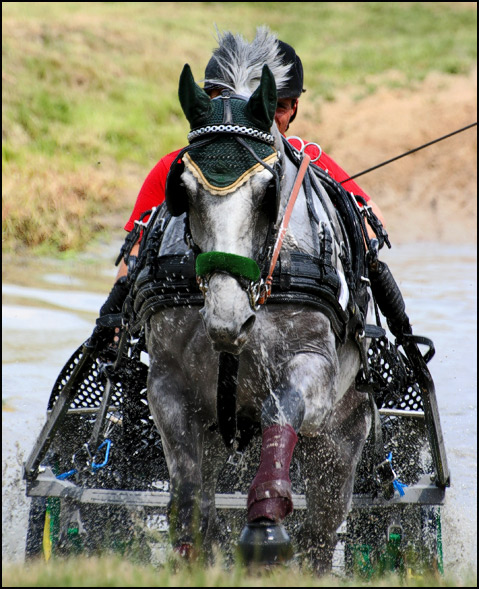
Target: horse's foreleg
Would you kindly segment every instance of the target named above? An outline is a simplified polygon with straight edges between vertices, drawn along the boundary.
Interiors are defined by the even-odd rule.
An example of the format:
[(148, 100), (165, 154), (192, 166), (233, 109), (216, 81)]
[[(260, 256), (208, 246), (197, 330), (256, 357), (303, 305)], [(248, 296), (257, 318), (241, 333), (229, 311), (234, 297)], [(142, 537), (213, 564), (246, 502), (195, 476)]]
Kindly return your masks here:
[(251, 485), (248, 496), (248, 521), (252, 522), (265, 519), (280, 523), (293, 509), (289, 471), (293, 451), (297, 441), (297, 432), (304, 418), (305, 406), (301, 393), (291, 390), (286, 386), (270, 394), (263, 405), (261, 419), (263, 432), (262, 437), (262, 445), (259, 469)]
[(183, 383), (165, 379), (158, 374), (154, 363), (150, 367), (148, 382), (148, 397), (151, 413), (160, 432), (170, 477), (170, 500), (168, 508), (168, 514), (170, 534), (174, 548), (182, 555), (189, 556), (195, 541), (207, 525), (208, 513), (202, 513), (201, 504), (202, 483), (201, 467), (203, 444), (203, 430), (196, 414), (190, 407)]
[[(292, 456), (297, 440), (297, 433), (307, 417), (316, 423), (321, 422), (329, 413), (332, 403), (332, 393), (337, 372), (334, 352), (330, 355), (328, 346), (324, 346), (320, 353), (300, 353), (295, 355), (284, 372), (283, 381), (280, 387), (269, 395), (263, 405), (261, 418), (263, 433), (263, 437), (260, 464), (257, 474), (253, 481), (248, 494), (248, 522), (266, 519), (276, 522), (282, 521), (293, 509), (289, 471)], [(318, 390), (325, 390), (323, 402), (320, 406), (311, 402), (311, 398), (316, 395)], [(311, 413), (311, 407), (315, 408), (312, 416)]]
[(328, 572), (331, 567), (333, 554), (337, 541), (337, 529), (346, 518), (351, 505), (356, 468), (359, 461), (370, 426), (369, 402), (366, 394), (357, 392), (352, 387), (339, 403), (326, 428), (317, 437), (311, 438), (304, 437), (298, 450), (306, 486), (307, 506), (307, 516), (299, 537), (301, 549), (309, 558), (318, 573)]
[(211, 550), (214, 545), (220, 545), (225, 532), (220, 526), (218, 520), (215, 502), (215, 496), (218, 477), (228, 457), (229, 453), (224, 444), (217, 431), (213, 432), (207, 430), (205, 433), (202, 466), (202, 512), (204, 516), (205, 525), (204, 530), (204, 544), (207, 551), (211, 554)]

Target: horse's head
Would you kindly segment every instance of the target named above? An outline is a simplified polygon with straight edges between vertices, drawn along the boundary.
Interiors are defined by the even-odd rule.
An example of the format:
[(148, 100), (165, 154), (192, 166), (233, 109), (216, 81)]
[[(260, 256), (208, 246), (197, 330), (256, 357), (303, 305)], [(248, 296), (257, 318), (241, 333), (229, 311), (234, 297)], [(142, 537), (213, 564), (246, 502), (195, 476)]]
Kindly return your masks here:
[(190, 144), (182, 154), (182, 164), (176, 164), (170, 172), (167, 185), (167, 204), (173, 215), (187, 214), (191, 238), (201, 252), (198, 256), (196, 268), (198, 279), (205, 296), (205, 305), (201, 312), (209, 335), (216, 350), (239, 353), (244, 345), (255, 320), (255, 310), (261, 270), (270, 242), (272, 226), (276, 221), (279, 205), (279, 170), (280, 162), (278, 150), (281, 140), (274, 123), (277, 98), (275, 81), (269, 67), (263, 66), (260, 84), (248, 99), (228, 90), (212, 100), (195, 82), (189, 66), (185, 66), (180, 79), (179, 94), (181, 105), (191, 127)]

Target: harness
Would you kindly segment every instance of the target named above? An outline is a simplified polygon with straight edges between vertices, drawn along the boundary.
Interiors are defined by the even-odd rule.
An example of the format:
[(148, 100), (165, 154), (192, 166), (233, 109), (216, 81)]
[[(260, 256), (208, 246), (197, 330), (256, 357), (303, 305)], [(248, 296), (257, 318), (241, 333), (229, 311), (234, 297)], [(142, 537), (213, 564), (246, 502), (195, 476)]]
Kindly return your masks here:
[[(206, 295), (209, 275), (218, 271), (232, 274), (248, 294), (251, 306), (255, 310), (271, 296), (274, 270), (280, 257), (281, 248), (296, 197), (301, 187), (304, 187), (310, 219), (319, 228), (320, 222), (313, 203), (313, 193), (322, 199), (317, 179), (317, 166), (308, 166), (308, 156), (302, 156), (283, 138), (283, 153), (276, 153), (271, 146), (275, 139), (269, 134), (247, 125), (240, 108), (245, 99), (224, 90), (222, 95), (210, 102), (222, 105), (222, 111), (216, 107), (213, 121), (192, 130), (188, 137), (191, 142), (179, 155), (169, 171), (166, 187), (166, 201), (169, 212), (175, 217), (185, 213), (185, 239), (194, 253), (199, 289)], [(219, 173), (217, 164), (211, 164), (218, 152), (216, 143), (219, 138), (223, 150), (235, 145), (234, 154), (243, 153), (256, 171), (259, 165), (270, 171), (273, 177), (262, 202), (270, 208), (268, 232), (263, 246), (256, 259), (247, 258), (224, 252), (202, 252), (194, 243), (189, 232), (187, 195), (180, 178), (186, 165), (205, 188), (218, 194), (226, 194), (252, 170), (240, 167), (235, 174), (226, 179)], [(364, 286), (357, 277), (364, 275), (364, 244), (361, 230), (347, 192), (318, 168), (321, 185), (327, 180), (326, 188), (340, 214), (344, 235), (330, 235), (327, 227), (321, 228), (325, 260), (309, 260), (310, 270), (304, 271), (309, 256), (297, 254), (304, 259), (297, 268), (296, 284), (300, 285), (316, 273), (318, 277), (313, 289), (291, 291), (286, 298), (284, 290), (270, 302), (293, 302), (313, 304), (317, 308), (326, 309), (336, 334), (342, 342), (350, 334), (354, 333), (365, 314), (367, 302)], [(331, 296), (331, 286), (334, 269), (331, 263), (330, 245), (333, 238), (339, 243), (344, 243), (340, 256), (346, 275), (347, 286), (351, 294), (351, 304), (346, 315), (338, 299)], [(279, 228), (276, 223), (279, 209), (280, 185), (284, 157), (289, 157), (299, 168), (296, 184)], [(172, 294), (163, 288), (164, 298), (158, 293), (157, 305), (171, 304)], [(324, 276), (328, 277), (325, 288), (320, 287)], [(354, 316), (354, 324), (348, 325), (350, 316)], [(273, 157), (275, 161), (273, 167), (268, 163)], [(195, 304), (198, 297), (193, 297), (190, 303)], [(238, 143), (244, 149), (238, 152)], [(327, 291), (324, 300), (322, 290)], [(149, 309), (155, 305), (150, 301)], [(161, 270), (158, 279), (162, 281)], [(333, 290), (337, 296), (339, 289)]]
[[(337, 303), (341, 286), (340, 281), (331, 263), (298, 251), (282, 250), (272, 276), (272, 291), (267, 301), (267, 305), (284, 304), (298, 304), (313, 307), (327, 315), (335, 332), (340, 337), (344, 337), (349, 314)], [(139, 333), (143, 327), (155, 313), (163, 309), (177, 306), (181, 307), (202, 306), (204, 302), (203, 295), (197, 282), (194, 255), (190, 251), (186, 254), (160, 256), (154, 265), (145, 267), (139, 273), (130, 296), (132, 312), (132, 320), (128, 327), (135, 333)]]
[[(172, 217), (169, 205), (162, 205), (152, 214), (146, 227), (142, 226), (145, 232), (142, 242), (144, 250), (132, 281), (134, 285), (127, 304), (130, 311), (129, 325), (133, 332), (139, 332), (153, 314), (162, 309), (174, 306), (202, 306), (204, 295), (208, 287), (206, 277), (214, 271), (230, 272), (249, 293), (251, 305), (256, 310), (260, 304), (292, 304), (307, 305), (321, 311), (327, 316), (338, 339), (343, 342), (350, 335), (354, 335), (365, 314), (365, 305), (359, 306), (351, 295), (347, 308), (340, 303), (341, 281), (333, 262), (333, 237), (326, 226), (320, 227), (321, 258), (298, 251), (280, 248), (288, 224), (283, 222), (282, 228), (275, 237), (271, 228), (268, 237), (268, 246), (264, 248), (271, 255), (263, 257), (262, 269), (255, 260), (221, 252), (200, 252), (189, 235), (188, 219), (185, 215), (185, 239), (191, 248), (184, 254), (158, 256), (159, 248)], [(345, 246), (340, 255), (346, 275), (347, 286), (351, 294), (365, 290), (366, 284), (359, 279), (365, 269), (357, 276), (356, 265), (353, 264)], [(307, 199), (312, 202), (312, 191), (321, 194), (317, 183), (309, 166), (304, 177)], [(309, 209), (313, 222), (320, 222), (311, 205)], [(338, 201), (345, 191), (338, 185)], [(173, 167), (168, 180), (178, 172)], [(349, 219), (349, 225), (354, 226), (354, 219)], [(288, 157), (296, 157), (291, 149)], [(285, 149), (290, 145), (285, 140)], [(364, 304), (368, 299), (363, 296)]]

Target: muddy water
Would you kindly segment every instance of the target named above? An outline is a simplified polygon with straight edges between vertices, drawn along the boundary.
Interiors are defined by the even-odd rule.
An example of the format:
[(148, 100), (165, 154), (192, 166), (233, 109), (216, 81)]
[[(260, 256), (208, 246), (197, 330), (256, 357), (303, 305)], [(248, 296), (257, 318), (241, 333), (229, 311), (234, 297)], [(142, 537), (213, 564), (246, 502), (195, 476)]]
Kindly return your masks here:
[[(477, 569), (476, 415), (477, 411), (476, 251), (474, 247), (429, 244), (398, 246), (383, 254), (383, 259), (388, 262), (402, 290), (415, 333), (430, 337), (435, 343), (436, 355), (429, 364), (435, 383), (452, 480), (443, 514), (444, 560), (448, 570)], [(21, 478), (21, 462), (26, 458), (43, 424), (49, 394), (57, 375), (70, 355), (90, 334), (99, 308), (105, 299), (114, 275), (111, 265), (114, 254), (102, 264), (71, 269), (69, 263), (37, 274), (27, 284), (9, 279), (3, 286), (3, 364), (2, 383), (3, 417), (2, 550), (3, 560), (18, 560), (23, 558), (28, 503)], [(96, 278), (94, 285), (96, 292), (92, 291), (92, 278)]]

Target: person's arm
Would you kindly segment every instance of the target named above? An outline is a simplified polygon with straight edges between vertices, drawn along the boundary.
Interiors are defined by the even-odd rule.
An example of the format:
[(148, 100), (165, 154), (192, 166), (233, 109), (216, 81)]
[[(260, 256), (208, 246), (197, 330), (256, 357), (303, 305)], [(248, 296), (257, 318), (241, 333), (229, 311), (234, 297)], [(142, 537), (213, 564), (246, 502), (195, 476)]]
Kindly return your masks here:
[[(122, 258), (120, 262), (118, 271), (116, 277), (115, 282), (116, 282), (121, 278), (125, 276), (126, 277), (128, 273), (128, 267), (123, 258)], [(137, 257), (138, 256), (139, 250), (140, 238), (133, 247), (130, 253), (130, 256), (133, 256)]]
[[(163, 157), (150, 172), (146, 178), (139, 192), (130, 218), (124, 227), (127, 232), (131, 231), (135, 225), (135, 221), (139, 219), (144, 212), (162, 204), (165, 199), (165, 195), (166, 179), (170, 168), (175, 158), (181, 150), (178, 150)], [(123, 259), (121, 259), (115, 282), (128, 274), (128, 269), (127, 265)], [(133, 247), (130, 254), (132, 256), (138, 256), (141, 237)], [(147, 221), (149, 217), (145, 216), (143, 221)]]
[[(165, 200), (165, 191), (166, 179), (168, 171), (175, 154), (170, 154), (161, 159), (156, 166), (150, 171), (141, 188), (139, 193), (132, 213), (124, 228), (129, 232), (135, 227), (135, 221), (140, 219), (143, 213), (150, 210), (154, 207), (158, 206)], [(127, 280), (128, 272), (128, 266), (123, 257), (122, 257), (119, 263), (118, 271), (112, 288), (105, 302), (102, 306), (99, 312), (99, 320), (106, 315), (112, 315), (121, 313), (124, 302), (128, 294), (129, 288)], [(118, 327), (112, 328), (101, 326), (102, 322), (97, 322), (99, 329), (103, 329), (104, 337), (108, 338), (110, 333), (113, 342), (117, 344), (119, 329)], [(129, 256), (138, 256), (140, 237), (131, 249)], [(143, 220), (148, 219), (145, 216)]]

